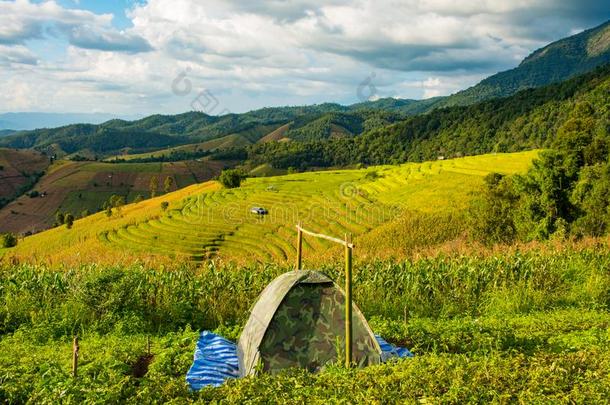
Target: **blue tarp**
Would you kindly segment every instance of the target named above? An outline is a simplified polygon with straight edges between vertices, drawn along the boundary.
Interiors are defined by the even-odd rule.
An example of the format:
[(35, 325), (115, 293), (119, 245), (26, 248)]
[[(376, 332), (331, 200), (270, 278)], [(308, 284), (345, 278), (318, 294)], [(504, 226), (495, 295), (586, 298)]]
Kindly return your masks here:
[[(202, 331), (198, 340), (194, 356), (194, 361), (186, 376), (186, 380), (190, 387), (196, 391), (206, 386), (221, 386), (227, 379), (239, 377), (239, 370), (236, 344), (220, 336), (208, 331)], [(413, 355), (408, 349), (397, 347), (387, 342), (379, 336), (375, 335), (382, 351), (382, 359), (384, 362), (392, 358), (398, 358), (413, 357)]]

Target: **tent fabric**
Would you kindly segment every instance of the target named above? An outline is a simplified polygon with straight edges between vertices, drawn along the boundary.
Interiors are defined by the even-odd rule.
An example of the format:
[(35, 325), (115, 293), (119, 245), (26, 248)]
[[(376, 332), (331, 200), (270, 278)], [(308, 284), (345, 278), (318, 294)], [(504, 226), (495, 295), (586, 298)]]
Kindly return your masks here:
[(192, 365), (187, 373), (186, 380), (192, 390), (198, 390), (206, 386), (220, 386), (225, 380), (239, 377), (236, 344), (220, 336), (208, 331), (202, 331), (198, 340), (194, 355), (194, 360)]
[[(193, 363), (187, 374), (186, 380), (191, 389), (197, 391), (206, 386), (212, 386), (216, 387), (222, 385), (226, 380), (231, 379), (239, 378), (237, 348), (236, 344), (213, 333), (208, 331), (203, 331), (200, 335), (196, 348)], [(382, 359), (385, 362), (393, 358), (407, 358), (414, 356), (408, 349), (395, 346), (385, 341), (382, 337), (375, 335), (377, 341), (382, 350)]]
[[(241, 376), (256, 374), (260, 370), (273, 373), (289, 367), (300, 367), (315, 371), (322, 369), (324, 365), (342, 358), (345, 348), (344, 334), (345, 320), (345, 297), (340, 287), (324, 274), (315, 271), (297, 270), (283, 274), (271, 282), (261, 294), (252, 308), (250, 317), (240, 337), (237, 349)], [(360, 310), (353, 304), (352, 312), (353, 344), (353, 358), (358, 367), (381, 363), (381, 349)]]

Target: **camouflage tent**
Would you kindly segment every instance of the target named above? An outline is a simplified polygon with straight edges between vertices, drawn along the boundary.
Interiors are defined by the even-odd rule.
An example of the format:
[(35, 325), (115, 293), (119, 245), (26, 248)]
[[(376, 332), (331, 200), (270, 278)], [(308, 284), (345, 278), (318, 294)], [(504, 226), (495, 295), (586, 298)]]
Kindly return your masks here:
[[(273, 373), (288, 367), (299, 367), (317, 371), (330, 362), (341, 362), (345, 351), (345, 298), (342, 290), (326, 275), (313, 271), (296, 270), (286, 273), (273, 280), (261, 294), (252, 309), (250, 317), (240, 337), (237, 351), (238, 352), (240, 376), (255, 374), (259, 369)], [(354, 362), (361, 366), (381, 363), (381, 349), (364, 317), (357, 307), (353, 305), (352, 329), (353, 327), (352, 353)]]

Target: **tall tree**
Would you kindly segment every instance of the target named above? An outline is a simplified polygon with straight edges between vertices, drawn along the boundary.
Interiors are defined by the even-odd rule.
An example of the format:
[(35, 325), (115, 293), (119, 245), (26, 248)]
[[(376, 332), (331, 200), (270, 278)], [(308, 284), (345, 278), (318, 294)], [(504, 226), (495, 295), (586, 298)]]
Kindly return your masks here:
[(151, 177), (149, 187), (151, 198), (155, 196), (157, 192), (158, 188), (158, 182), (159, 180), (157, 175)]

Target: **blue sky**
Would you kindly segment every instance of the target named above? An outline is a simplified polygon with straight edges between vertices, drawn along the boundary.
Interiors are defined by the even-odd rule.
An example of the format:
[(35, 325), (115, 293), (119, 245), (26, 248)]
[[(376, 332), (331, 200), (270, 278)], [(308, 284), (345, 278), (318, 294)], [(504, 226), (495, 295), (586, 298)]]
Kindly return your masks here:
[(132, 114), (174, 113), (197, 109), (213, 114), (244, 111), (265, 106), (305, 104), (324, 102), (352, 103), (379, 97), (423, 98), (449, 94), (472, 85), (490, 74), (516, 66), (520, 60), (536, 49), (552, 41), (600, 24), (610, 19), (610, 5), (603, 1), (545, 0), (486, 1), (422, 0), (293, 0), (242, 1), (236, 0), (168, 0), (128, 1), (110, 0), (0, 1), (0, 111), (101, 112), (121, 115)]

